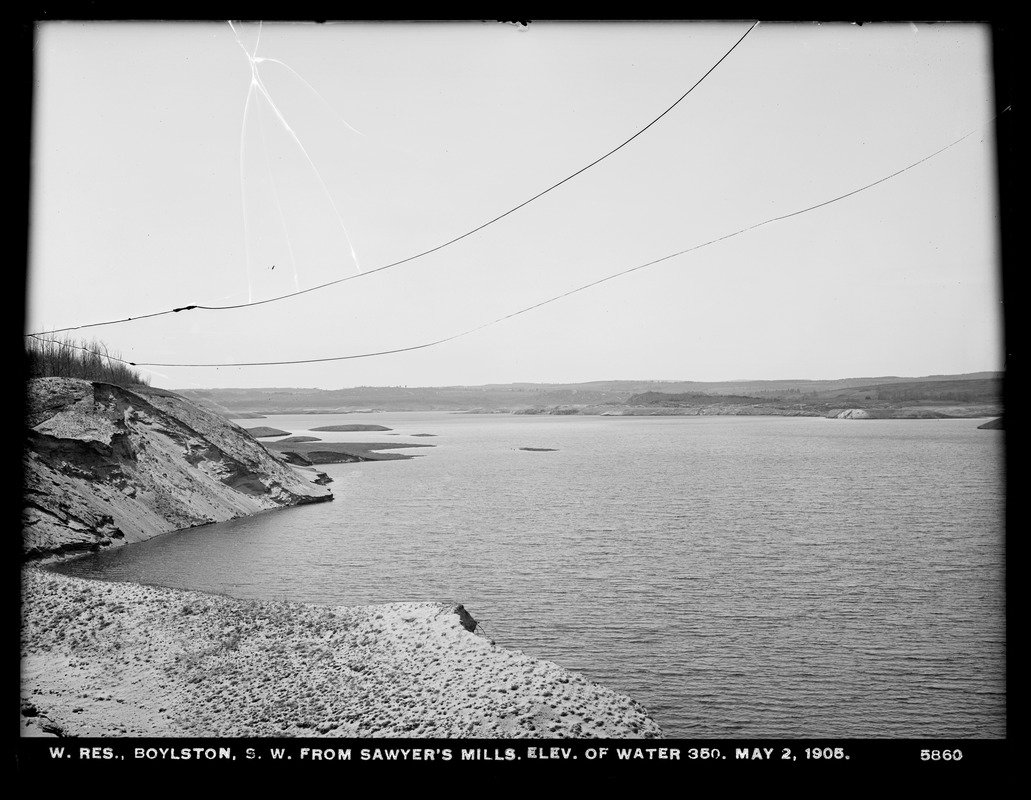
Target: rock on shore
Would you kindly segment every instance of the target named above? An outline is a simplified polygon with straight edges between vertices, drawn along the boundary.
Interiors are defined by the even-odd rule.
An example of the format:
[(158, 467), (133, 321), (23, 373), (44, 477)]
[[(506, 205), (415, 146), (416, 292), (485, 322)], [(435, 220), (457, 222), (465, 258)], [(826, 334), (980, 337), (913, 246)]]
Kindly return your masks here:
[(24, 455), (23, 552), (27, 558), (47, 558), (148, 539), (162, 533), (243, 516), (274, 508), (333, 499), (331, 491), (318, 483), (321, 474), (312, 469), (302, 470), (284, 463), (236, 424), (171, 392), (140, 386), (130, 389), (105, 383), (63, 378), (41, 378), (28, 382), (26, 402), (26, 447)]
[(470, 617), (454, 604), (404, 603), (353, 608), (242, 600), (187, 591), (70, 578), (30, 567), (23, 570), (22, 653), (22, 734), (88, 737), (305, 737), (520, 738), (660, 738), (661, 730), (637, 702), (555, 665), (501, 648), (469, 630)]

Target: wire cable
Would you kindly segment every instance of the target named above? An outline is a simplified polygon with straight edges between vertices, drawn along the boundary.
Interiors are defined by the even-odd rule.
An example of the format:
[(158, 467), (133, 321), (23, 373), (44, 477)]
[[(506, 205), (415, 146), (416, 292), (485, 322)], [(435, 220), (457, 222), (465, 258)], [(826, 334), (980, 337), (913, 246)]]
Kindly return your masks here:
[(715, 64), (670, 106), (650, 122), (616, 147), (580, 169), (505, 212), (458, 236), (419, 253), (388, 264), (301, 290), (258, 301), (232, 305), (214, 306), (193, 304), (134, 317), (60, 328), (38, 333), (49, 334), (124, 323), (192, 310), (223, 311), (257, 306), (275, 302), (317, 291), (380, 272), (415, 260), (436, 252), (467, 238), (521, 209), (600, 163), (639, 137), (670, 112), (690, 94), (734, 51), (760, 22), (756, 21)]
[(187, 367), (192, 368), (277, 366), (322, 363), (385, 356), (430, 348), (458, 339), (602, 284), (672, 259), (738, 236), (761, 227), (785, 220), (819, 209), (848, 198), (886, 182), (924, 163), (950, 149), (979, 131), (981, 127), (970, 131), (942, 148), (894, 172), (855, 189), (819, 203), (762, 221), (716, 238), (629, 268), (596, 280), (472, 328), (436, 340), (394, 349), (332, 357), (256, 362), (194, 363), (135, 362), (111, 358), (134, 367)]

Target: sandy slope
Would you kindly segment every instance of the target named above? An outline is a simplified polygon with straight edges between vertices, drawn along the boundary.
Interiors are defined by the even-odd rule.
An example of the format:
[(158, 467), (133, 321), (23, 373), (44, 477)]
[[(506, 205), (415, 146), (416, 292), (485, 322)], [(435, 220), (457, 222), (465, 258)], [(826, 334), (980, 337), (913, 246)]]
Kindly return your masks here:
[(272, 454), (243, 429), (171, 392), (145, 387), (132, 388), (65, 378), (40, 378), (28, 382), (26, 394), (26, 444), (23, 456), (23, 550), (27, 558), (40, 559), (69, 553), (91, 551), (146, 540), (159, 534), (289, 506), (333, 499), (324, 476), (312, 469), (293, 468)]
[(87, 581), (27, 568), (23, 570), (22, 654), (22, 735), (162, 737), (464, 737), (652, 738), (661, 736), (660, 728), (635, 701), (552, 664), (492, 645), (488, 639), (465, 630), (453, 605), (404, 603), (354, 608), (237, 600), (221, 596), (138, 585)]

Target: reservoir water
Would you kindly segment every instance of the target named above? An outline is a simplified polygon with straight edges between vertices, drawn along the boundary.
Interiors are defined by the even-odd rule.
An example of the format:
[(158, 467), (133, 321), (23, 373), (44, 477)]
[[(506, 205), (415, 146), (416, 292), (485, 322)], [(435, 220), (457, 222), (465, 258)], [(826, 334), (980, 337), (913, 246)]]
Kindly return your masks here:
[[(641, 701), (670, 738), (1002, 738), (1006, 735), (1005, 636), (1005, 476), (1002, 432), (976, 429), (983, 420), (842, 420), (760, 417), (603, 417), (382, 413), (378, 414), (273, 416), (243, 423), (338, 440), (433, 444), (399, 452), (418, 456), (410, 460), (328, 465), (336, 500), (175, 533), (62, 565), (71, 574), (225, 593), (233, 596), (343, 605), (414, 601), (461, 601), (497, 644), (557, 663)], [(310, 433), (312, 427), (344, 423), (387, 425), (389, 433)]]

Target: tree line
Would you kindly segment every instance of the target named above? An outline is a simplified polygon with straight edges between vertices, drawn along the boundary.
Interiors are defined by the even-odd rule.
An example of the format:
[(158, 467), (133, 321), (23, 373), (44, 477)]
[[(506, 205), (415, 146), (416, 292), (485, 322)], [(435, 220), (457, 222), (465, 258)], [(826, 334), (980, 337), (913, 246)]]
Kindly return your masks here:
[(125, 386), (140, 384), (149, 385), (150, 379), (121, 361), (118, 353), (111, 352), (105, 344), (95, 339), (79, 341), (69, 338), (60, 339), (29, 336), (25, 339), (26, 365), (27, 378), (64, 377), (105, 382)]

